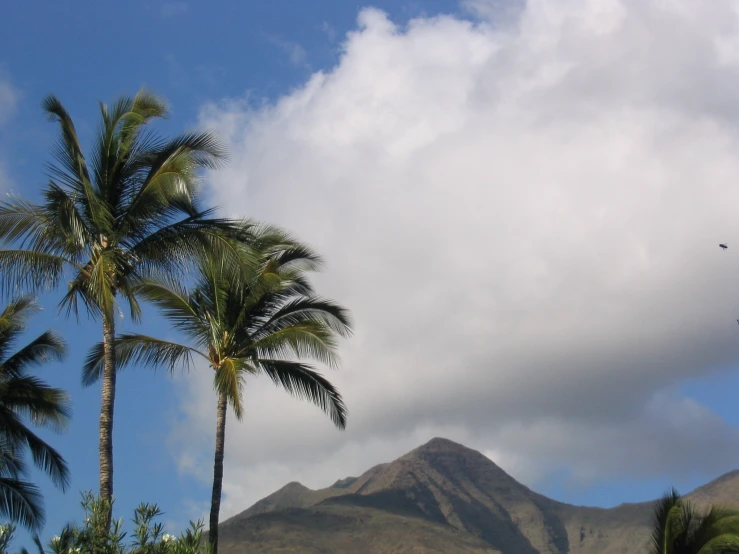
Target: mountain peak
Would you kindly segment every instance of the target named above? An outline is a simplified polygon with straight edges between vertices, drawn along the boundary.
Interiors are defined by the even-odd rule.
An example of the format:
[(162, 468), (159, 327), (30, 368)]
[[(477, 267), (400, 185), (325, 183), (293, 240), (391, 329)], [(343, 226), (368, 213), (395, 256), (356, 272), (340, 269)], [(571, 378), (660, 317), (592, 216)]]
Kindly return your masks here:
[(474, 465), (486, 466), (488, 470), (494, 470), (505, 473), (494, 462), (478, 451), (445, 438), (439, 437), (435, 437), (426, 443), (418, 447), (399, 459), (420, 458), (430, 462), (459, 463), (465, 466)]
[[(292, 482), (221, 525), (224, 554), (253, 550), (261, 552), (282, 551), (288, 543), (296, 551), (318, 551), (335, 554), (351, 551), (360, 554), (383, 552), (450, 552), (470, 554), (562, 554), (606, 554), (643, 552), (649, 540), (649, 521), (653, 504), (649, 502), (622, 505), (613, 509), (593, 508), (563, 504), (536, 493), (517, 481), (480, 452), (445, 438), (436, 437), (392, 462), (376, 465), (358, 477), (346, 477), (323, 489), (311, 490), (296, 482)], [(685, 496), (701, 505), (716, 503), (736, 506), (739, 495), (739, 471), (732, 471)]]
[(471, 450), (460, 443), (457, 443), (449, 439), (442, 437), (434, 437), (424, 444), (415, 449), (418, 450), (438, 450), (442, 449), (449, 450)]
[(244, 519), (256, 514), (275, 511), (286, 508), (300, 506), (309, 505), (311, 502), (310, 498), (313, 491), (295, 480), (287, 484), (274, 493), (262, 499), (245, 511), (237, 515), (234, 519)]

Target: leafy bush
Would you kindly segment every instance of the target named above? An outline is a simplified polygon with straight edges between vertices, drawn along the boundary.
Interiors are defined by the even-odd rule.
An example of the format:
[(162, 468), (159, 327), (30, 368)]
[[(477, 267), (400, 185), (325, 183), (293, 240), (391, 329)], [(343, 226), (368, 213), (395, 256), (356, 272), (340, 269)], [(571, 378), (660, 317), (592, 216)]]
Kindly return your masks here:
[[(114, 519), (106, 526), (106, 520), (112, 508), (111, 503), (88, 492), (84, 492), (81, 503), (85, 516), (82, 525), (68, 524), (58, 536), (53, 537), (46, 548), (36, 539), (36, 546), (41, 554), (209, 554), (210, 548), (201, 541), (204, 525), (202, 521), (190, 522), (190, 526), (177, 537), (163, 532), (163, 524), (155, 520), (164, 514), (156, 504), (143, 503), (134, 510), (133, 523), (133, 531), (130, 535), (123, 530), (123, 519)], [(15, 528), (13, 523), (0, 525), (0, 554), (9, 554)], [(21, 554), (28, 554), (26, 548), (21, 548)]]

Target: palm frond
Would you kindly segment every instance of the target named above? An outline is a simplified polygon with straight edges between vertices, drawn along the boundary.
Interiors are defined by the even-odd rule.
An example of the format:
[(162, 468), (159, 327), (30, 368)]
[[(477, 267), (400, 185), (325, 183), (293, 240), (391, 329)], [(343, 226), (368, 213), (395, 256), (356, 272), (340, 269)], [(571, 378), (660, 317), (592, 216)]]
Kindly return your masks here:
[(0, 314), (0, 359), (10, 356), (10, 352), (14, 347), (22, 332), (26, 330), (28, 317), (32, 314), (41, 310), (34, 296), (28, 295), (22, 295), (11, 300)]
[(103, 314), (114, 314), (116, 302), (116, 280), (120, 275), (121, 266), (126, 263), (120, 259), (118, 251), (109, 249), (96, 249), (90, 261), (77, 273), (76, 278), (69, 282), (67, 293), (60, 303), (60, 307), (66, 307), (68, 313), (72, 312), (77, 313), (77, 300), (81, 299), (91, 315), (96, 316)]
[(38, 487), (32, 483), (13, 478), (0, 477), (0, 515), (11, 521), (17, 522), (29, 529), (36, 530), (41, 528), (45, 520), (45, 516), (42, 504), (42, 496)]
[[(162, 340), (139, 334), (124, 334), (117, 338), (115, 344), (116, 369), (120, 370), (132, 364), (141, 365), (155, 369), (161, 366), (165, 366), (172, 372), (178, 369), (189, 370), (191, 366), (193, 353), (206, 359), (205, 355), (195, 349), (169, 341)], [(82, 370), (82, 386), (89, 386), (101, 379), (103, 368), (103, 343), (98, 343), (89, 352)]]
[(6, 437), (0, 434), (0, 466), (0, 477), (4, 477), (19, 478), (28, 474), (28, 469), (22, 457), (16, 450), (16, 445)]
[(133, 283), (128, 279), (123, 279), (118, 285), (117, 294), (125, 300), (129, 307), (129, 312), (131, 319), (134, 323), (140, 323), (142, 312), (138, 297), (137, 297), (136, 292), (138, 289), (138, 283), (135, 278)]
[(147, 183), (155, 180), (161, 167), (165, 166), (170, 159), (186, 154), (190, 158), (191, 162), (198, 167), (213, 169), (218, 169), (222, 163), (227, 160), (228, 154), (226, 146), (213, 131), (199, 131), (182, 134), (168, 141), (158, 153), (157, 159), (152, 165), (152, 171), (147, 179)]
[(19, 377), (24, 374), (28, 366), (33, 365), (39, 365), (53, 360), (58, 361), (62, 361), (66, 352), (66, 344), (60, 335), (54, 331), (49, 331), (45, 332), (30, 343), (19, 350), (3, 362), (0, 370), (5, 377)]
[(104, 199), (99, 195), (100, 191), (95, 190), (71, 117), (59, 100), (53, 95), (45, 98), (42, 105), (51, 120), (56, 121), (60, 124), (61, 135), (55, 152), (55, 156), (60, 165), (53, 173), (58, 176), (67, 174), (66, 183), (72, 186), (73, 190), (80, 195), (79, 200), (84, 207), (86, 217), (93, 222), (97, 230), (106, 235), (111, 232), (114, 217)]
[(34, 376), (26, 375), (9, 378), (0, 382), (3, 409), (10, 409), (15, 413), (29, 417), (36, 426), (48, 427), (58, 431), (63, 429), (71, 416), (71, 412), (68, 394), (64, 390), (51, 387), (42, 380)]
[(670, 520), (675, 508), (679, 507), (680, 495), (673, 487), (669, 492), (664, 495), (657, 503), (653, 511), (652, 524), (652, 534), (650, 542), (651, 550), (651, 554), (661, 554), (665, 552), (666, 546), (671, 539), (671, 532), (669, 524)]
[(37, 467), (49, 476), (53, 483), (63, 491), (67, 489), (70, 477), (69, 470), (66, 462), (59, 452), (32, 432), (28, 432), (25, 438), (32, 456), (34, 462)]
[(196, 199), (198, 184), (196, 172), (198, 168), (217, 168), (226, 155), (226, 150), (215, 134), (208, 132), (198, 132), (181, 135), (163, 144), (152, 156), (148, 172), (137, 192), (133, 197), (127, 211), (127, 217), (124, 225), (131, 226), (132, 221), (150, 218), (159, 207), (175, 202), (183, 213), (193, 216), (198, 212)]
[(302, 272), (307, 272), (318, 271), (324, 263), (322, 258), (306, 245), (298, 243), (292, 243), (281, 248), (270, 257), (280, 266), (283, 271), (292, 270)]
[(334, 332), (343, 337), (349, 337), (352, 332), (352, 323), (349, 311), (332, 301), (315, 296), (304, 297), (300, 296), (287, 302), (274, 312), (271, 316), (254, 334), (258, 337), (269, 334), (275, 331), (309, 322), (319, 322), (328, 327)]
[(26, 294), (16, 297), (10, 301), (0, 314), (0, 337), (4, 341), (8, 340), (13, 332), (19, 332), (25, 330), (28, 317), (41, 310), (36, 299), (33, 295)]
[(0, 291), (13, 294), (19, 289), (34, 291), (40, 291), (56, 287), (63, 276), (66, 267), (79, 267), (73, 261), (58, 255), (28, 250), (0, 250), (0, 273), (4, 274), (0, 285)]
[(42, 234), (47, 227), (47, 223), (43, 209), (39, 206), (33, 204), (24, 199), (14, 196), (9, 195), (7, 200), (0, 203), (0, 237), (4, 242), (11, 243), (21, 240), (27, 237), (36, 237)]
[(285, 327), (260, 338), (249, 345), (248, 350), (261, 357), (274, 357), (282, 359), (287, 359), (293, 356), (312, 359), (333, 367), (338, 366), (340, 361), (337, 351), (337, 344), (334, 334), (328, 327), (317, 321), (307, 321), (302, 323)]
[[(47, 234), (54, 233), (56, 250), (63, 252), (70, 256), (77, 255), (83, 251), (85, 246), (94, 242), (93, 234), (94, 230), (90, 228), (90, 224), (80, 212), (74, 198), (66, 191), (54, 183), (50, 183), (44, 192), (46, 203), (44, 207), (44, 230)], [(30, 244), (30, 249), (42, 251), (49, 251), (39, 239)]]
[(230, 259), (239, 259), (239, 247), (232, 237), (232, 233), (237, 229), (233, 220), (218, 218), (211, 218), (212, 210), (199, 212), (189, 217), (157, 229), (129, 246), (130, 251), (136, 255), (144, 269), (153, 270), (161, 268), (167, 270), (179, 268), (200, 256), (215, 255)]
[(207, 323), (203, 320), (193, 304), (193, 300), (183, 286), (172, 278), (163, 277), (157, 280), (147, 280), (140, 285), (137, 291), (141, 297), (159, 308), (164, 316), (172, 322), (175, 328), (183, 332), (191, 338), (202, 337), (208, 334)]
[(221, 362), (214, 372), (214, 388), (219, 395), (225, 395), (234, 412), (238, 420), (241, 420), (243, 416), (243, 403), (242, 394), (244, 383), (244, 372), (254, 372), (253, 367), (248, 364), (245, 359), (227, 358)]
[(707, 513), (702, 514), (696, 521), (690, 530), (690, 542), (697, 545), (706, 545), (701, 548), (707, 547), (710, 543), (716, 545), (725, 543), (725, 540), (715, 541), (720, 537), (734, 536), (739, 538), (739, 511), (727, 507), (714, 505), (710, 507)]
[(735, 534), (722, 534), (713, 538), (704, 544), (697, 554), (739, 554), (739, 535)]
[(348, 415), (347, 409), (339, 392), (330, 382), (308, 365), (299, 362), (279, 360), (267, 360), (263, 359), (258, 361), (260, 369), (269, 376), (276, 385), (280, 386), (295, 397), (310, 401), (330, 416), (335, 425), (341, 429), (345, 429)]
[(101, 124), (96, 145), (93, 153), (93, 165), (96, 182), (100, 191), (104, 191), (104, 195), (109, 205), (116, 207), (127, 194), (127, 185), (136, 171), (135, 163), (131, 164), (131, 158), (137, 158), (137, 154), (147, 151), (139, 149), (139, 137), (144, 125), (152, 119), (166, 116), (167, 111), (166, 102), (150, 92), (142, 89), (134, 98), (122, 96), (109, 108), (105, 104), (101, 104)]

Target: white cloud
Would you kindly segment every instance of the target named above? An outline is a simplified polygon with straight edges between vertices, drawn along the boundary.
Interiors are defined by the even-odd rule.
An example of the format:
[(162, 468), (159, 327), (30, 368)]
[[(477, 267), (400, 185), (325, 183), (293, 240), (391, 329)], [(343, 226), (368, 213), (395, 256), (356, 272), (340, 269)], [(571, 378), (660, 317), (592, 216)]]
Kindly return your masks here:
[[(292, 479), (317, 487), (395, 457), (437, 434), (485, 451), (529, 485), (563, 467), (578, 481), (729, 470), (739, 454), (738, 434), (707, 409), (673, 391), (680, 380), (733, 366), (739, 359), (736, 326), (738, 257), (732, 239), (738, 235), (739, 111), (735, 96), (739, 81), (739, 57), (731, 53), (739, 38), (736, 3), (644, 0), (531, 0), (512, 17), (497, 20), (489, 2), (467, 3), (482, 19), (474, 23), (451, 17), (419, 18), (400, 29), (378, 10), (363, 10), (337, 65), (266, 107), (253, 108), (238, 99), (212, 105), (203, 110), (203, 124), (223, 132), (233, 151), (231, 166), (210, 176), (216, 202), (233, 215), (249, 215), (286, 226), (323, 253), (329, 264), (317, 280), (320, 291), (353, 309), (357, 335), (344, 345), (344, 370), (329, 375), (343, 393), (350, 409), (349, 430), (340, 434), (316, 408), (294, 401), (262, 380), (248, 388), (245, 423), (228, 422), (225, 515), (232, 514)], [(207, 404), (210, 382), (191, 380), (182, 397), (188, 412), (181, 425), (210, 445), (215, 408)]]
[[(10, 79), (0, 70), (0, 126), (4, 125), (15, 113), (18, 100), (18, 92), (12, 85)], [(2, 152), (0, 152), (0, 190), (9, 190), (12, 186), (12, 182), (6, 170), (6, 164), (3, 158)]]
[(15, 111), (18, 97), (17, 91), (13, 88), (8, 80), (4, 79), (0, 76), (0, 124), (5, 123), (12, 115)]

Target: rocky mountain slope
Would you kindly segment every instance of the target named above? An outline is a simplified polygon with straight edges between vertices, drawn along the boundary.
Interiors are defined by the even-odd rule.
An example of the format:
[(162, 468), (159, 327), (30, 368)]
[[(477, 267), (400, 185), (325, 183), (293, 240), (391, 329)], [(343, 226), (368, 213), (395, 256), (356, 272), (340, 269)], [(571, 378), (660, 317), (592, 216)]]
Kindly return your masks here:
[[(335, 554), (444, 553), (555, 554), (625, 554), (643, 552), (648, 537), (652, 503), (626, 504), (610, 509), (579, 507), (561, 503), (536, 493), (519, 483), (482, 454), (446, 439), (436, 438), (391, 463), (376, 466), (357, 478), (346, 478), (325, 489), (312, 491), (298, 483), (291, 483), (220, 525), (220, 552)], [(739, 471), (734, 471), (688, 494), (698, 503), (718, 503), (739, 505)]]

